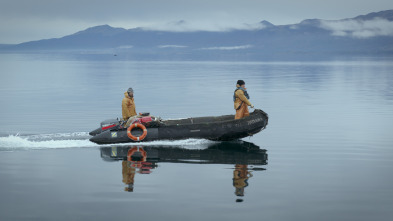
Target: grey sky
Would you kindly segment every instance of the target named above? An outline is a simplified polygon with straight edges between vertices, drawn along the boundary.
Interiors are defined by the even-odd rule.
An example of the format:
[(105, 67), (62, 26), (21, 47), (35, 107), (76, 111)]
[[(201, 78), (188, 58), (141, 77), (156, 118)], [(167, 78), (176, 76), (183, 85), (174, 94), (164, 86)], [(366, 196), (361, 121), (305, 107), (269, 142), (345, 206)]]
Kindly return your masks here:
[[(375, 0), (371, 1), (359, 0), (264, 0), (114, 0), (110, 1), (94, 0), (1, 0), (0, 5), (0, 43), (18, 43), (26, 41), (58, 37), (74, 33), (92, 26), (106, 24), (116, 27), (128, 28), (145, 27), (153, 29), (176, 30), (224, 30), (230, 28), (251, 28), (263, 19), (277, 25), (297, 23), (305, 19), (316, 18), (331, 20), (354, 17), (358, 15), (385, 10), (393, 9), (393, 0)], [(181, 29), (174, 29), (176, 22), (186, 21), (180, 24)]]

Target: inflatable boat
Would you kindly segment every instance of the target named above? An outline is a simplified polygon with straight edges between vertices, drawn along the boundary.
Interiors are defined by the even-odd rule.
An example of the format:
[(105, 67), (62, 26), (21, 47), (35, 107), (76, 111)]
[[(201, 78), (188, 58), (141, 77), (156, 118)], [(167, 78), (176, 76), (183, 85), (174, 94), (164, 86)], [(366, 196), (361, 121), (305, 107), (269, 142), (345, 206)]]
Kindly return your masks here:
[(128, 127), (123, 127), (124, 123), (116, 119), (112, 120), (108, 120), (101, 122), (101, 127), (90, 132), (91, 137), (90, 141), (99, 144), (130, 143), (163, 140), (177, 140), (193, 138), (198, 139), (206, 139), (216, 141), (229, 141), (251, 136), (266, 128), (268, 121), (268, 114), (259, 109), (255, 109), (249, 116), (241, 119), (234, 119), (234, 115), (189, 118), (174, 120), (163, 120), (149, 116), (143, 116), (138, 119)]

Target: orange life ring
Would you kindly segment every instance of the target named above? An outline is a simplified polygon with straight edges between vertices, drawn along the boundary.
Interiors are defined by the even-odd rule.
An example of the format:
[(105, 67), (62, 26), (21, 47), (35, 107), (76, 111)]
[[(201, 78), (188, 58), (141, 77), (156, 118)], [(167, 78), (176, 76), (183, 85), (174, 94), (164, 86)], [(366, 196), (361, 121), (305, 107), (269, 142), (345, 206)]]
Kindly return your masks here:
[[(142, 141), (147, 135), (147, 131), (146, 127), (142, 124), (138, 123), (134, 123), (136, 124), (132, 124), (129, 128), (128, 126), (127, 132), (127, 136), (131, 139), (135, 141)], [(131, 132), (135, 127), (138, 127), (143, 130), (143, 134), (141, 136), (137, 137), (133, 136)]]
[[(134, 147), (130, 149), (127, 154), (127, 161), (134, 163), (145, 162), (147, 158), (147, 154), (145, 150), (141, 147)], [(136, 152), (140, 152), (142, 156), (143, 157), (141, 161), (132, 161), (132, 155)]]

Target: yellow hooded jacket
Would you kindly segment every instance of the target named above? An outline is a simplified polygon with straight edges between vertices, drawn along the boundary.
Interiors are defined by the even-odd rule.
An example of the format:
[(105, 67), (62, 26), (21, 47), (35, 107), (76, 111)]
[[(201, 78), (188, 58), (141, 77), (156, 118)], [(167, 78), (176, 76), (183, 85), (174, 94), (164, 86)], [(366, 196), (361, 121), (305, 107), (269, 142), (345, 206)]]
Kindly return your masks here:
[(122, 101), (122, 114), (123, 120), (126, 120), (131, 117), (137, 115), (136, 112), (134, 100), (134, 98), (132, 98), (129, 96), (127, 92), (124, 93), (125, 96)]
[[(249, 100), (248, 100), (244, 94), (243, 90), (238, 90), (235, 92), (235, 96), (236, 98), (234, 102), (234, 109), (238, 109), (239, 107), (242, 103), (242, 101), (248, 105), (249, 106), (251, 106), (251, 104)], [(237, 87), (240, 87), (238, 84)]]

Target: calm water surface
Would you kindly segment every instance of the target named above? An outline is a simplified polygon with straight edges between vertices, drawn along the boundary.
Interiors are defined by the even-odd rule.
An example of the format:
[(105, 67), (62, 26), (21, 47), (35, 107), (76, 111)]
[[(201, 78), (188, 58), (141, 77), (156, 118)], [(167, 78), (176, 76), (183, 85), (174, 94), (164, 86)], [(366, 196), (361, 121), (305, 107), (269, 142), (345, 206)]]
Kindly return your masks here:
[[(119, 220), (136, 218), (144, 220), (389, 220), (393, 215), (393, 135), (393, 58), (337, 58), (324, 61), (270, 62), (205, 62), (131, 61), (120, 56), (104, 55), (0, 54), (0, 194), (0, 220)], [(263, 132), (241, 141), (222, 143), (203, 140), (167, 141), (153, 142), (136, 146), (124, 145), (99, 146), (88, 141), (88, 132), (96, 128), (101, 120), (120, 117), (123, 94), (128, 87), (134, 87), (137, 112), (147, 112), (166, 118), (234, 114), (232, 96), (237, 79), (245, 80), (253, 105), (269, 113), (269, 124)], [(135, 147), (147, 153), (147, 162), (127, 162), (127, 153)]]

